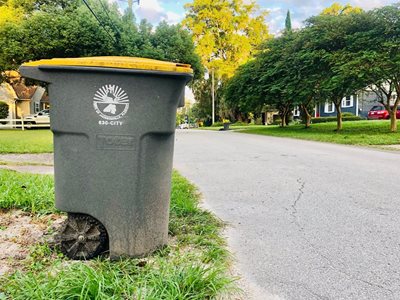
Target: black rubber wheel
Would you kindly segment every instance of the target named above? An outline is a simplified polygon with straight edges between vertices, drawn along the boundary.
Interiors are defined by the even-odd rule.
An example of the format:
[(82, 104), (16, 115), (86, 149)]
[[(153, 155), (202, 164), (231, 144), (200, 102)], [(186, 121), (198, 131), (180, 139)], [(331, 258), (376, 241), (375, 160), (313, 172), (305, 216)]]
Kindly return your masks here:
[(59, 233), (56, 238), (60, 246), (61, 252), (70, 259), (77, 260), (87, 260), (95, 257), (103, 253), (108, 250), (108, 236), (105, 227), (97, 220), (89, 215), (81, 214), (69, 213), (67, 219), (64, 223)]

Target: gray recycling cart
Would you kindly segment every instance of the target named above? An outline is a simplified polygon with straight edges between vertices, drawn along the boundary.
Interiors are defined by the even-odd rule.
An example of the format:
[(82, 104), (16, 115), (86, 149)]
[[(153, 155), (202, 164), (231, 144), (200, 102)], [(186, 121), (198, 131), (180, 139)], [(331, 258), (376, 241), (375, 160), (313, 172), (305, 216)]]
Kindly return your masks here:
[(184, 105), (184, 87), (192, 77), (192, 69), (187, 65), (129, 57), (91, 57), (84, 58), (42, 60), (23, 64), (19, 69), (23, 76), (48, 83), (48, 89), (51, 102), (51, 129), (54, 134), (55, 180), (56, 207), (68, 213), (68, 218), (58, 236), (62, 251), (69, 257), (75, 259), (89, 259), (109, 249), (111, 257), (128, 256), (135, 257), (144, 256), (168, 242), (168, 225), (176, 109)]

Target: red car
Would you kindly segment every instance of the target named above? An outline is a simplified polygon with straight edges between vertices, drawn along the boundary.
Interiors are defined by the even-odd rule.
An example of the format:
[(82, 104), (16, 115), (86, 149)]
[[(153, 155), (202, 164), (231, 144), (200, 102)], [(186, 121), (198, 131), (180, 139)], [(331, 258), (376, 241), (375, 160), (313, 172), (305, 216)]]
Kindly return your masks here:
[[(368, 113), (368, 118), (369, 120), (380, 119), (390, 119), (390, 117), (389, 113), (383, 105), (377, 105), (373, 107), (372, 107), (370, 111)], [(396, 115), (397, 119), (400, 119), (400, 105), (397, 109), (397, 111)]]

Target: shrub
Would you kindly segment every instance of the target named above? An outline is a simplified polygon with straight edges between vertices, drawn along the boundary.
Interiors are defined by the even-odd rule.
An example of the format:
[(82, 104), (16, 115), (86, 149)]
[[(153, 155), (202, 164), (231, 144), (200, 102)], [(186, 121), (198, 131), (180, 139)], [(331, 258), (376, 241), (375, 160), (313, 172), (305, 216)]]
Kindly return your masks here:
[(0, 101), (0, 119), (4, 119), (8, 117), (9, 111), (9, 107), (7, 103), (3, 102)]
[(238, 121), (234, 123), (233, 122), (232, 126), (246, 126), (249, 124), (246, 122)]
[[(336, 122), (337, 120), (336, 116), (332, 117), (326, 117), (312, 118), (312, 122), (313, 124), (331, 122)], [(344, 121), (358, 121), (363, 120), (363, 118), (358, 116), (352, 115), (350, 116), (343, 116), (342, 119)]]
[(272, 125), (281, 125), (282, 121), (281, 118), (275, 118), (272, 123)]
[(210, 126), (212, 127), (222, 127), (223, 126), (223, 122), (216, 122), (212, 125)]

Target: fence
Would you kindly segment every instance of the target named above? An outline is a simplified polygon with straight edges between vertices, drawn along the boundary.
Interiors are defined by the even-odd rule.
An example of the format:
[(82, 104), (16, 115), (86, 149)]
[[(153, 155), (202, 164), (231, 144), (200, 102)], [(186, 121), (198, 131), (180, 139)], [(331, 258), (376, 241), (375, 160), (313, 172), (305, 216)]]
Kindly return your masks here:
[(50, 128), (50, 124), (46, 123), (38, 124), (33, 124), (30, 119), (29, 121), (28, 121), (23, 118), (19, 119), (0, 119), (0, 129), (22, 129), (22, 130), (34, 128)]

